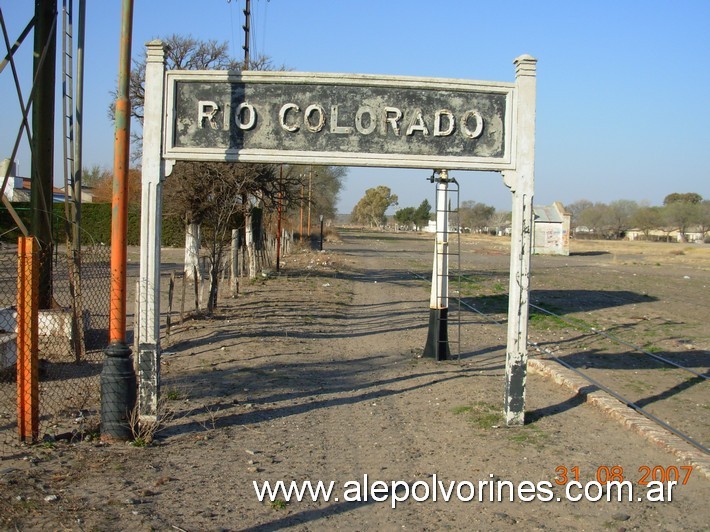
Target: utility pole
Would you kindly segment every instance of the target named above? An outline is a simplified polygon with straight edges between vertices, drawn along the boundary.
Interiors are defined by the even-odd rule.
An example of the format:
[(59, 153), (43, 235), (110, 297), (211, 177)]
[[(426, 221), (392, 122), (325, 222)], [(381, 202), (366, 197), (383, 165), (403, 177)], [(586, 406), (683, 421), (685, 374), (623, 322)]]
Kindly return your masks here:
[(245, 8), (243, 12), (245, 16), (245, 25), (244, 23), (243, 28), (245, 35), (245, 39), (243, 47), (244, 51), (244, 65), (243, 70), (249, 70), (250, 56), (249, 42), (250, 38), (250, 0), (246, 0), (246, 4)]
[(439, 178), (434, 177), (437, 172), (432, 175), (431, 181), (437, 183), (436, 220), (436, 233), (430, 302), (430, 315), (427, 340), (425, 346), (423, 356), (433, 358), (438, 361), (450, 359), (450, 351), (448, 339), (448, 240), (449, 224), (448, 189), (449, 179), (447, 170), (438, 170)]
[(129, 95), (133, 8), (133, 0), (123, 0), (119, 57), (119, 73), (115, 115), (114, 167), (113, 185), (111, 246), (111, 283), (109, 325), (109, 344), (105, 351), (104, 366), (101, 375), (101, 426), (102, 438), (106, 440), (129, 440), (132, 436), (130, 418), (136, 402), (136, 378), (131, 359), (131, 350), (126, 343), (126, 326), (127, 208), (130, 132), (130, 104)]
[(313, 170), (311, 165), (309, 173), (308, 192), (307, 218), (307, 231), (309, 242), (310, 244), (311, 232), (311, 202), (312, 182), (312, 178)]
[(283, 164), (280, 165), (279, 187), (277, 199), (277, 237), (276, 260), (276, 271), (279, 272), (280, 270), (281, 243), (282, 223), (282, 213), (283, 179)]
[[(300, 214), (299, 237), (299, 241), (302, 242), (303, 240), (304, 227), (303, 222), (303, 213), (304, 189), (304, 185), (305, 184), (301, 183), (300, 204)], [(301, 179), (304, 178), (302, 174)]]
[(73, 153), (75, 168), (73, 179), (72, 197), (73, 215), (73, 231), (72, 240), (77, 259), (80, 255), (81, 243), (80, 239), (81, 207), (82, 166), (83, 122), (83, 102), (84, 64), (85, 22), (86, 0), (79, 0), (78, 37), (76, 62), (77, 60), (75, 103), (75, 116), (74, 153)]
[(40, 252), (39, 265), (40, 278), (39, 309), (47, 309), (51, 307), (53, 293), (52, 280), (52, 264), (53, 244), (52, 229), (53, 195), (54, 135), (57, 5), (57, 0), (35, 0), (34, 58), (33, 69), (34, 93), (32, 104), (32, 124), (31, 195), (30, 199), (32, 215), (31, 224), (31, 233), (38, 240)]

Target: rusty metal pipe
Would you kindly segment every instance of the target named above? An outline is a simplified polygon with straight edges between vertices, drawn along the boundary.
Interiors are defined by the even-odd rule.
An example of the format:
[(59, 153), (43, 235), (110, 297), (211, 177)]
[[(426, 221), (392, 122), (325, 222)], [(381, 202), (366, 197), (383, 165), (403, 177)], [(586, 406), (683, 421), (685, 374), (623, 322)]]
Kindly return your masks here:
[(125, 342), (126, 328), (126, 304), (127, 208), (130, 132), (130, 105), (129, 94), (133, 7), (133, 0), (123, 0), (120, 45), (118, 89), (115, 110), (114, 175), (113, 180), (111, 250), (111, 293), (109, 342)]
[(114, 170), (112, 208), (111, 259), (111, 285), (109, 323), (109, 344), (105, 351), (104, 364), (101, 375), (101, 436), (104, 441), (126, 441), (133, 437), (135, 428), (132, 423), (136, 399), (136, 377), (131, 358), (131, 350), (126, 343), (126, 305), (127, 207), (130, 134), (130, 111), (129, 88), (130, 79), (133, 0), (123, 0), (119, 62), (119, 77), (115, 116)]

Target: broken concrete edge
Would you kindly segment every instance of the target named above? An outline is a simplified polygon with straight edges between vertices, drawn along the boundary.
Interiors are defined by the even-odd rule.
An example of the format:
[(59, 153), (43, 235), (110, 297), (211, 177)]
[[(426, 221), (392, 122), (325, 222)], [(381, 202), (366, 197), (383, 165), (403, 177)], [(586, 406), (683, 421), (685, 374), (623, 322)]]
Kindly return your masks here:
[(602, 390), (596, 389), (590, 392), (584, 391), (591, 384), (568, 369), (553, 361), (536, 358), (529, 358), (527, 367), (532, 371), (551, 379), (556, 383), (569, 389), (581, 396), (589, 403), (593, 405), (625, 427), (630, 429), (693, 467), (693, 471), (698, 473), (710, 480), (710, 457), (686, 442), (678, 436), (664, 429), (652, 421)]

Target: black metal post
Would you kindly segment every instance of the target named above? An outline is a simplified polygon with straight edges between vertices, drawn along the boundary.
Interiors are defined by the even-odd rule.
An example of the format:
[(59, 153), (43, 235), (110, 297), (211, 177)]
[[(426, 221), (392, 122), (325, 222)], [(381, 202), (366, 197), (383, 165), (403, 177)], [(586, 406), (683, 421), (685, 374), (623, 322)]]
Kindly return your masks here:
[(322, 251), (323, 249), (323, 226), (324, 216), (320, 214), (320, 239), (319, 250)]
[(57, 0), (36, 0), (35, 6), (34, 55), (34, 80), (35, 86), (32, 107), (32, 183), (30, 200), (32, 215), (31, 232), (40, 243), (40, 277), (39, 308), (46, 309), (51, 307), (53, 291), (52, 286), (52, 265), (53, 237), (52, 226), (54, 145), (55, 93), (56, 42)]

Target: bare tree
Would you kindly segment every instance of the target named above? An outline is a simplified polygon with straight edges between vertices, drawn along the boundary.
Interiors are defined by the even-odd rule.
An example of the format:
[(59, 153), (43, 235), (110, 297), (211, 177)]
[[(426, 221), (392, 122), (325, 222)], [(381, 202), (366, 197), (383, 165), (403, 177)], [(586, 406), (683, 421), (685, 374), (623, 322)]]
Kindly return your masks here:
[(636, 228), (642, 231), (647, 239), (649, 238), (650, 231), (663, 226), (662, 207), (645, 206), (638, 208), (631, 218), (631, 222), (634, 226)]
[(492, 217), (495, 213), (495, 207), (471, 200), (467, 200), (462, 202), (459, 209), (461, 224), (466, 227), (468, 227), (477, 232), (482, 232), (489, 226)]
[(668, 227), (673, 230), (677, 230), (681, 241), (686, 242), (688, 229), (692, 224), (697, 223), (699, 216), (700, 208), (698, 203), (694, 203), (682, 201), (677, 201), (666, 204), (663, 208), (664, 218)]
[(218, 290), (218, 282), (226, 246), (231, 244), (231, 229), (253, 226), (251, 217), (254, 207), (249, 198), (258, 196), (268, 203), (273, 203), (277, 189), (274, 165), (256, 164), (211, 163), (180, 161), (176, 165), (165, 186), (165, 214), (182, 217), (188, 224), (200, 224), (204, 242), (208, 252), (210, 287), (207, 303), (207, 310), (210, 314), (216, 306)]
[(607, 219), (605, 224), (609, 229), (614, 238), (622, 238), (627, 230), (631, 228), (633, 215), (638, 209), (638, 205), (635, 201), (629, 200), (616, 200), (608, 205), (606, 212)]
[(580, 218), (582, 213), (587, 209), (591, 208), (594, 204), (590, 201), (585, 199), (581, 199), (574, 202), (566, 206), (566, 210), (570, 213), (571, 217), (571, 223), (572, 229), (580, 225)]

